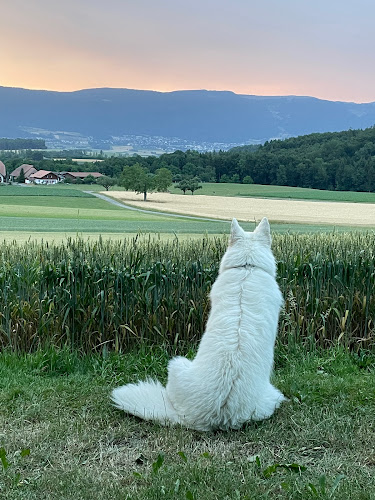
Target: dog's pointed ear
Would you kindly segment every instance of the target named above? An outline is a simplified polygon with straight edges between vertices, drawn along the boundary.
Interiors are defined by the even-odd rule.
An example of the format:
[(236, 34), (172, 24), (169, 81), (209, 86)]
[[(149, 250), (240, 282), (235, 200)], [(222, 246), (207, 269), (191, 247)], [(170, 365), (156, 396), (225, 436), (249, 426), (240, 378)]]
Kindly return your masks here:
[(235, 218), (232, 219), (231, 228), (231, 240), (232, 242), (241, 238), (244, 236), (244, 232), (242, 228), (240, 226)]
[(272, 241), (271, 237), (270, 226), (267, 218), (265, 217), (264, 217), (256, 228), (254, 232), (257, 236), (259, 238), (270, 246)]

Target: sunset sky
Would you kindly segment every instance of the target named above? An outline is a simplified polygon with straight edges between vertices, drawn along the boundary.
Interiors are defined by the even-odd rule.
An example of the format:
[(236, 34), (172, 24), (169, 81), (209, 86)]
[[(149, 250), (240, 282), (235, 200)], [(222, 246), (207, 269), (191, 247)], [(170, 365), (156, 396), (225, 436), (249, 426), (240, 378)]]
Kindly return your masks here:
[(0, 85), (7, 86), (64, 91), (101, 87), (113, 87), (167, 91), (189, 89), (231, 90), (237, 93), (264, 95), (307, 95), (332, 100), (363, 102), (375, 101), (375, 2), (371, 0), (214, 0), (63, 0), (12, 0), (3, 2), (1, 9), (0, 50)]

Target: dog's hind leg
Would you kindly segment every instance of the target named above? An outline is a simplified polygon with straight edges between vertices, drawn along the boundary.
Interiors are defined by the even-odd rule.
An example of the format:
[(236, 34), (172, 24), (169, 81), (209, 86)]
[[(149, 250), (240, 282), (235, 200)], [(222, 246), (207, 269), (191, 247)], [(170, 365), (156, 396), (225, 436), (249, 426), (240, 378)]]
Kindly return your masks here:
[(186, 358), (181, 356), (177, 356), (177, 357), (171, 359), (168, 364), (168, 379), (169, 377), (176, 378), (174, 377), (179, 377), (192, 367), (191, 366), (192, 362)]
[(168, 380), (166, 390), (168, 396), (178, 412), (182, 411), (186, 412), (182, 409), (185, 407), (186, 399), (191, 391), (192, 389), (192, 374), (191, 370), (192, 366), (192, 362), (184, 357), (175, 357), (169, 361), (168, 368)]

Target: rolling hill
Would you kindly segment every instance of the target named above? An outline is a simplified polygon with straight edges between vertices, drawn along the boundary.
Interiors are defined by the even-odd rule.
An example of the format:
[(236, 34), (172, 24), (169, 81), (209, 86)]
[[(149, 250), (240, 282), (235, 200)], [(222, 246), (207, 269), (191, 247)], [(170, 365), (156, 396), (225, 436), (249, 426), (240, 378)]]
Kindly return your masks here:
[(127, 135), (174, 137), (198, 142), (245, 143), (263, 142), (272, 138), (283, 138), (316, 132), (339, 131), (351, 128), (360, 129), (375, 125), (375, 103), (360, 104), (328, 101), (310, 97), (285, 96), (281, 97), (266, 97), (236, 94), (228, 91), (189, 90), (163, 93), (154, 91), (106, 88), (90, 89), (71, 92), (60, 92), (4, 87), (0, 87), (0, 137), (35, 137), (46, 138), (63, 132), (96, 140), (109, 140)]

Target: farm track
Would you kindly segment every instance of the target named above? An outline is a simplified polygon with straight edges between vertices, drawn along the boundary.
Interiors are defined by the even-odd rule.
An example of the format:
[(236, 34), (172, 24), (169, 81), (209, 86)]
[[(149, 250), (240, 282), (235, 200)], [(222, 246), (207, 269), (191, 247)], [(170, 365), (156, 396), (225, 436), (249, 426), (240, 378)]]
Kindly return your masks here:
[(216, 222), (228, 222), (222, 219), (212, 218), (208, 218), (201, 216), (185, 215), (168, 212), (156, 211), (148, 210), (126, 204), (127, 203), (117, 201), (117, 200), (103, 194), (90, 191), (85, 191), (85, 192), (93, 195), (116, 206), (126, 209), (154, 215), (161, 215), (169, 217), (174, 217), (187, 219), (198, 220), (202, 220)]

